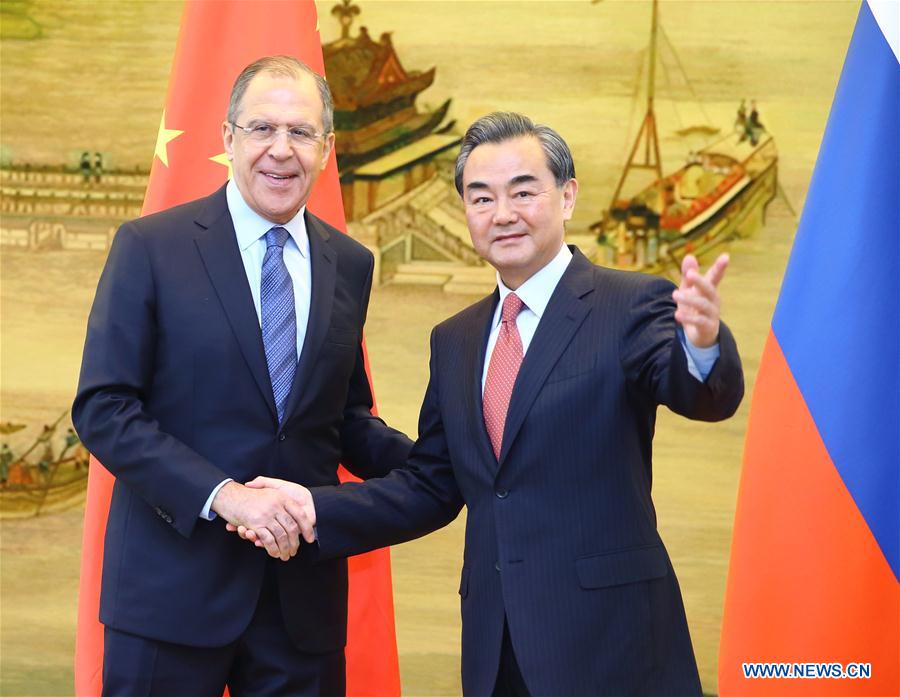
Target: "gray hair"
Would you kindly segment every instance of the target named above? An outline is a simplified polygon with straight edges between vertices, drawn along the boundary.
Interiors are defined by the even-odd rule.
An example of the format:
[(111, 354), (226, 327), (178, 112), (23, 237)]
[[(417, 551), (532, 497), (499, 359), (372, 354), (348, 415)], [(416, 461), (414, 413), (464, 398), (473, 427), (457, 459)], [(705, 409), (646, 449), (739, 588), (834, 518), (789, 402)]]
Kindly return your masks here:
[(303, 62), (291, 56), (281, 55), (263, 57), (255, 61), (243, 69), (233, 85), (228, 106), (227, 119), (231, 124), (235, 123), (242, 100), (249, 84), (259, 73), (266, 73), (281, 77), (299, 79), (305, 74), (310, 75), (315, 81), (323, 105), (322, 114), (323, 128), (325, 133), (333, 132), (333, 99), (329, 86), (325, 79)]
[(455, 185), (459, 194), (463, 196), (463, 171), (469, 155), (478, 146), (487, 143), (498, 143), (518, 137), (531, 136), (538, 140), (544, 152), (548, 167), (555, 179), (556, 185), (561, 188), (566, 182), (575, 177), (575, 169), (571, 152), (567, 144), (558, 133), (546, 125), (534, 124), (530, 118), (521, 114), (512, 112), (494, 112), (478, 119), (469, 127), (463, 139), (455, 167)]

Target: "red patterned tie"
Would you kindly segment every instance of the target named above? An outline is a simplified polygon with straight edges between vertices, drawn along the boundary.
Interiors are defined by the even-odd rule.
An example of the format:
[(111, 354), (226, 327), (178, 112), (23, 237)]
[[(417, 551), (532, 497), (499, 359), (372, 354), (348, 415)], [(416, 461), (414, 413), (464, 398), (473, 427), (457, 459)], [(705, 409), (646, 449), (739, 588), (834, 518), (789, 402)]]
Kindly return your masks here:
[(483, 396), (483, 409), (486, 428), (496, 457), (500, 455), (506, 418), (513, 387), (523, 359), (523, 347), (516, 323), (516, 318), (525, 305), (517, 295), (511, 293), (506, 296), (503, 304), (500, 330), (490, 360)]

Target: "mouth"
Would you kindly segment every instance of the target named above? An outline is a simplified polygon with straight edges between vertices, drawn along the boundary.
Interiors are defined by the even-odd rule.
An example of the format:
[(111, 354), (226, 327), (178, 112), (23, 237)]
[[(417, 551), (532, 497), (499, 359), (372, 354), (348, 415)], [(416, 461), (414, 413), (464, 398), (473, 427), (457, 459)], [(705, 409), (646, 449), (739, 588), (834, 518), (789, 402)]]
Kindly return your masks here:
[(280, 173), (263, 171), (259, 173), (264, 177), (266, 181), (271, 183), (277, 186), (284, 185), (292, 180), (297, 178), (297, 175), (292, 173)]
[(493, 242), (502, 244), (509, 242), (514, 242), (523, 238), (526, 237), (526, 233), (521, 232), (519, 233), (506, 233), (498, 235), (494, 238)]

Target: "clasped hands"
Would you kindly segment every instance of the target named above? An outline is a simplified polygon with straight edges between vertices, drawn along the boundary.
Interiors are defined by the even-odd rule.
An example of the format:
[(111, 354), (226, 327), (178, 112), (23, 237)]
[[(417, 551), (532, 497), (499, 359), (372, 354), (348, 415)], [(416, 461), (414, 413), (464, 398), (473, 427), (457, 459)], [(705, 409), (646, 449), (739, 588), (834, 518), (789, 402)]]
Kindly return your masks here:
[(266, 550), (270, 556), (286, 561), (298, 553), (301, 536), (308, 544), (315, 541), (315, 510), (312, 497), (308, 489), (294, 482), (259, 476), (243, 485), (233, 481), (226, 484), (218, 491), (211, 508), (226, 521), (226, 529)]

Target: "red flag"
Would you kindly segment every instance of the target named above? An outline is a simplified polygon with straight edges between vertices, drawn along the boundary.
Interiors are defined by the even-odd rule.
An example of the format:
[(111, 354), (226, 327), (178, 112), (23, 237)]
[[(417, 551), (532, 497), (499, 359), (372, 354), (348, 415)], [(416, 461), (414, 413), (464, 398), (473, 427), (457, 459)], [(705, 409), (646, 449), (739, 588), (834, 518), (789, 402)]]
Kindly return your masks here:
[[(321, 74), (325, 74), (315, 6), (313, 0), (258, 0), (252, 3), (238, 0), (186, 2), (165, 105), (161, 120), (143, 212), (147, 215), (212, 193), (229, 175), (229, 161), (225, 158), (221, 130), (233, 81), (245, 66), (264, 55), (284, 54), (296, 57)], [(350, 559), (349, 618), (347, 656), (347, 690), (349, 695), (400, 695), (400, 683), (394, 624), (389, 550), (385, 549)], [(103, 543), (113, 482), (113, 477), (93, 459), (88, 484), (81, 567), (75, 664), (75, 694), (90, 695), (100, 694), (103, 651), (103, 629), (98, 619)], [(309, 203), (310, 210), (335, 227), (346, 230), (335, 159), (333, 150), (327, 168), (320, 176)], [(351, 479), (349, 474), (341, 469), (341, 480)]]

